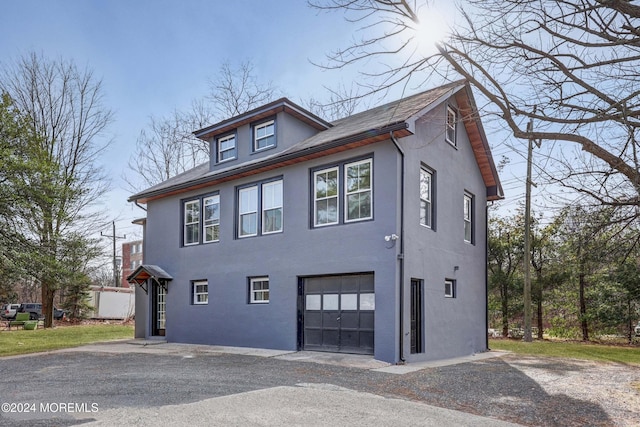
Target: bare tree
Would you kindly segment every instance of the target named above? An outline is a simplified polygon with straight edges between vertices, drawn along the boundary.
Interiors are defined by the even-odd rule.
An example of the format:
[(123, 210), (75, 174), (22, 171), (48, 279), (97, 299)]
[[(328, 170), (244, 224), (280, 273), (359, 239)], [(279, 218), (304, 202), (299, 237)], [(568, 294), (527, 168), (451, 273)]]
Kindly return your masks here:
[(128, 164), (129, 175), (123, 177), (133, 191), (155, 185), (209, 160), (209, 145), (205, 142), (195, 138), (192, 132), (217, 122), (248, 111), (272, 100), (277, 90), (271, 83), (261, 83), (256, 76), (252, 62), (244, 62), (234, 69), (226, 62), (221, 65), (217, 74), (209, 80), (210, 93), (203, 98), (193, 101), (189, 110), (185, 111), (174, 110), (170, 115), (161, 117), (151, 117), (146, 129), (142, 130), (136, 144), (136, 149)]
[[(560, 167), (550, 177), (607, 205), (637, 209), (640, 205), (640, 174), (638, 130), (640, 125), (640, 6), (624, 0), (578, 0), (556, 1), (524, 0), (465, 0), (460, 11), (463, 20), (439, 46), (434, 55), (424, 55), (416, 48), (421, 22), (418, 15), (430, 6), (428, 1), (384, 0), (317, 0), (310, 4), (320, 9), (345, 11), (348, 19), (359, 24), (365, 36), (354, 40), (352, 45), (329, 54), (328, 68), (341, 68), (379, 58), (389, 64), (378, 72), (365, 71), (365, 86), (371, 93), (411, 81), (420, 83), (439, 74), (462, 76), (472, 84), (488, 102), (485, 113), (496, 114), (516, 138), (561, 142), (566, 151), (558, 157)], [(572, 146), (590, 156), (578, 156), (566, 147)], [(528, 131), (527, 123), (534, 119), (534, 126)]]
[(359, 93), (358, 87), (352, 84), (348, 87), (344, 85), (339, 85), (333, 89), (326, 87), (324, 88), (328, 90), (329, 96), (328, 100), (323, 100), (312, 98), (303, 101), (303, 105), (311, 112), (328, 120), (333, 121), (347, 117), (364, 108), (368, 105), (365, 98), (361, 97)]
[(108, 144), (104, 134), (112, 118), (112, 112), (104, 106), (101, 81), (95, 78), (91, 70), (79, 70), (73, 62), (61, 59), (50, 60), (33, 53), (4, 66), (0, 73), (0, 89), (9, 95), (19, 110), (26, 116), (32, 131), (31, 137), (15, 147), (15, 155), (29, 161), (24, 168), (14, 170), (9, 177), (16, 200), (14, 221), (29, 248), (22, 253), (26, 259), (25, 268), (40, 284), (46, 328), (53, 324), (53, 297), (68, 275), (70, 266), (64, 260), (70, 245), (77, 243), (79, 236), (83, 236), (100, 226), (97, 213), (87, 211), (105, 192), (108, 184), (96, 162), (99, 155)]
[(256, 76), (253, 63), (249, 61), (241, 63), (235, 70), (227, 61), (222, 64), (216, 76), (209, 80), (210, 88), (210, 93), (206, 98), (211, 101), (217, 117), (222, 119), (232, 117), (241, 114), (266, 103), (273, 100), (276, 91), (275, 87), (271, 82), (265, 83), (260, 82)]

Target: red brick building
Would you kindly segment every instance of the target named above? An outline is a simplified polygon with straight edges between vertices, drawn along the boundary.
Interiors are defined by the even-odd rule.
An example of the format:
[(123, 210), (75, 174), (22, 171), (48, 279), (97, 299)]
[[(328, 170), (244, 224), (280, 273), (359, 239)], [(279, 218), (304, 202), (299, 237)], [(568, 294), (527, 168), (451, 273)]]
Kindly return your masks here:
[(130, 286), (126, 279), (138, 266), (142, 265), (143, 259), (143, 240), (136, 240), (138, 241), (127, 242), (122, 244), (122, 264), (121, 287), (129, 288)]

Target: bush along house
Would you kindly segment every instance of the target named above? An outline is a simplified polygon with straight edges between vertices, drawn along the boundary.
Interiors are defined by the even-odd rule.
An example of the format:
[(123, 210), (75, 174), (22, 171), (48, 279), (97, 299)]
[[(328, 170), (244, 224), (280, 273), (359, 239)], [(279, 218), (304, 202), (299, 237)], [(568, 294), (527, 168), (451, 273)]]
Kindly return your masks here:
[(280, 349), (372, 354), (376, 359), (393, 363), (440, 359), (472, 354), (487, 350), (487, 202), (503, 198), (502, 189), (469, 85), (461, 80), (329, 123), (285, 98), (194, 132), (197, 137), (210, 143), (210, 161), (130, 197), (130, 201), (146, 205), (147, 215), (144, 221), (144, 262), (127, 279), (136, 285), (136, 338), (162, 337), (171, 342)]

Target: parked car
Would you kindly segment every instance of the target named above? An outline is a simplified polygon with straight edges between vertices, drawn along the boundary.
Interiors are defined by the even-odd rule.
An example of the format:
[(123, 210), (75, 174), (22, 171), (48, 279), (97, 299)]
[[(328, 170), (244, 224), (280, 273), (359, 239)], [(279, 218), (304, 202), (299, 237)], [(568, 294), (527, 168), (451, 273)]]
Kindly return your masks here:
[(16, 312), (20, 305), (21, 304), (4, 304), (1, 309), (0, 312), (0, 317), (7, 320), (12, 320), (15, 318)]
[[(17, 312), (26, 312), (30, 313), (30, 320), (36, 320), (41, 319), (44, 317), (42, 313), (42, 303), (22, 303), (17, 310)], [(64, 311), (54, 307), (54, 319), (59, 320), (63, 319), (65, 315)]]
[(636, 337), (640, 337), (640, 321), (639, 321), (635, 328), (635, 335)]

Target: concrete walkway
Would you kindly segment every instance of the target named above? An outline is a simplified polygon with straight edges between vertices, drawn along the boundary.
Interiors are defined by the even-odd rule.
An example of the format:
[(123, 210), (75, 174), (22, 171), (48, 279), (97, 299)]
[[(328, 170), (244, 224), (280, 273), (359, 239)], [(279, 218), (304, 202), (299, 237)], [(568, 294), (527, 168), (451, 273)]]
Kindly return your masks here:
[(121, 340), (104, 343), (97, 343), (69, 349), (58, 350), (58, 352), (87, 352), (159, 354), (179, 356), (186, 358), (194, 357), (199, 354), (216, 353), (246, 355), (251, 356), (272, 358), (289, 361), (308, 362), (356, 368), (400, 375), (424, 369), (477, 361), (502, 356), (509, 353), (498, 351), (490, 351), (473, 355), (455, 358), (433, 361), (408, 363), (403, 365), (395, 365), (374, 359), (373, 356), (367, 355), (305, 351), (293, 351), (242, 347), (171, 343), (161, 340)]

